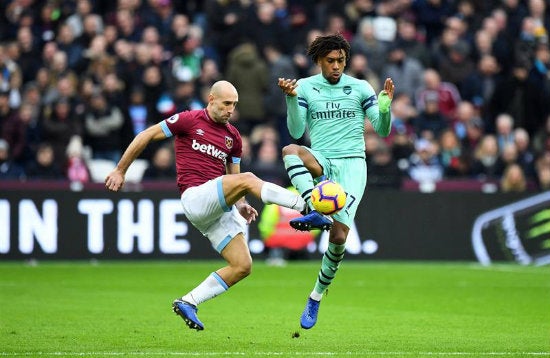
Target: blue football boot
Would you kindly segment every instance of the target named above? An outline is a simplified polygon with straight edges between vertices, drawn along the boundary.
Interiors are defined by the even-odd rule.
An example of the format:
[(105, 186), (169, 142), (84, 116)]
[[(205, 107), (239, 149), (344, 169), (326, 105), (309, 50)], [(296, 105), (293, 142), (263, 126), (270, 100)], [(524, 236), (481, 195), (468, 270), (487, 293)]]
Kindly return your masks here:
[(308, 231), (314, 229), (326, 230), (330, 230), (332, 226), (332, 219), (314, 210), (313, 210), (301, 217), (296, 218), (289, 221), (290, 226), (297, 230), (302, 231)]
[(316, 324), (320, 301), (313, 300), (311, 297), (309, 297), (305, 308), (301, 316), (300, 321), (301, 327), (305, 329), (310, 329)]
[(173, 311), (183, 319), (189, 328), (197, 330), (204, 330), (204, 325), (198, 318), (196, 314), (198, 310), (195, 306), (187, 302), (183, 301), (179, 299), (173, 300)]

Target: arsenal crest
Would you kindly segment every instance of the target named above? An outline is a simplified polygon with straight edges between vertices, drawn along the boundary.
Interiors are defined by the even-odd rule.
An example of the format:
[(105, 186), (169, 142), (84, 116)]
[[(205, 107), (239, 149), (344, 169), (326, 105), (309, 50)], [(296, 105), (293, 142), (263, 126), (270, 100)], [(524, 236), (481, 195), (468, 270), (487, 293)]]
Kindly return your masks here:
[(349, 95), (350, 94), (352, 90), (351, 86), (344, 86), (343, 88), (343, 92), (347, 95)]
[(230, 136), (225, 136), (225, 144), (228, 149), (231, 149), (233, 146), (233, 138), (229, 137)]

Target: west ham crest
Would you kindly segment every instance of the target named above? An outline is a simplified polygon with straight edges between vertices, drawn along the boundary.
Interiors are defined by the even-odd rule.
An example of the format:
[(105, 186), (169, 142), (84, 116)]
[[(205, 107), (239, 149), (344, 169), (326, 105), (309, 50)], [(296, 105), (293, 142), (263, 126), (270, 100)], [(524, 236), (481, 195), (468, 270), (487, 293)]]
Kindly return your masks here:
[(225, 144), (228, 149), (231, 149), (233, 146), (233, 138), (229, 137), (230, 136), (225, 136)]

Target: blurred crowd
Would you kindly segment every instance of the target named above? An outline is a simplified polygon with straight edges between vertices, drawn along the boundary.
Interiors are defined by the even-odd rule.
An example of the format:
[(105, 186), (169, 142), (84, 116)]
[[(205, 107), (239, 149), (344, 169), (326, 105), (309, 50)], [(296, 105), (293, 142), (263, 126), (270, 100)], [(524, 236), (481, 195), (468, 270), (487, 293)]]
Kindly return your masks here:
[[(548, 37), (550, 26), (550, 0), (235, 0), (5, 0), (0, 3), (0, 179), (24, 180), (45, 179), (91, 182), (90, 163), (97, 159), (116, 163), (132, 138), (145, 128), (180, 111), (205, 107), (210, 84), (222, 78), (231, 81), (239, 91), (239, 104), (233, 120), (243, 135), (243, 170), (251, 170), (264, 179), (288, 186), (288, 180), (280, 155), (282, 146), (292, 142), (308, 144), (307, 134), (297, 141), (290, 138), (286, 129), (286, 105), (276, 78), (301, 78), (318, 72), (305, 53), (307, 46), (317, 35), (340, 32), (351, 42), (351, 55), (345, 72), (368, 81), (378, 93), (385, 78), (392, 77), (397, 89), (392, 105), (392, 132), (388, 138), (379, 138), (370, 127), (365, 132), (369, 187), (400, 188), (404, 179), (422, 183), (434, 183), (447, 179), (494, 181), (502, 191), (550, 190), (550, 55)], [(141, 157), (149, 163), (142, 180), (174, 178), (172, 143), (160, 142), (148, 147)]]

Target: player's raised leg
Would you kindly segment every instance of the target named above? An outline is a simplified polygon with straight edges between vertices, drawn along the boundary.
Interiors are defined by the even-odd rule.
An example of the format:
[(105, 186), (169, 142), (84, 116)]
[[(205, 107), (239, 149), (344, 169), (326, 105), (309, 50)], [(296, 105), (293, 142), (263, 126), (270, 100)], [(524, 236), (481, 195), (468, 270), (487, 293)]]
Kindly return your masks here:
[(300, 211), (305, 210), (306, 204), (302, 197), (281, 186), (262, 180), (252, 173), (247, 172), (223, 176), (222, 180), (223, 190), (227, 206), (235, 204), (241, 198), (247, 194), (251, 194), (255, 196), (263, 202), (267, 204), (275, 204)]
[(306, 149), (300, 146), (293, 144), (283, 147), (283, 160), (289, 177), (293, 186), (297, 189), (301, 196), (308, 204), (307, 210), (303, 212), (304, 216), (290, 220), (290, 224), (295, 230), (306, 231), (313, 229), (330, 230), (333, 221), (328, 217), (312, 209), (310, 202), (311, 195), (314, 185), (314, 176), (318, 177), (322, 176), (322, 168), (319, 164), (314, 156)]

